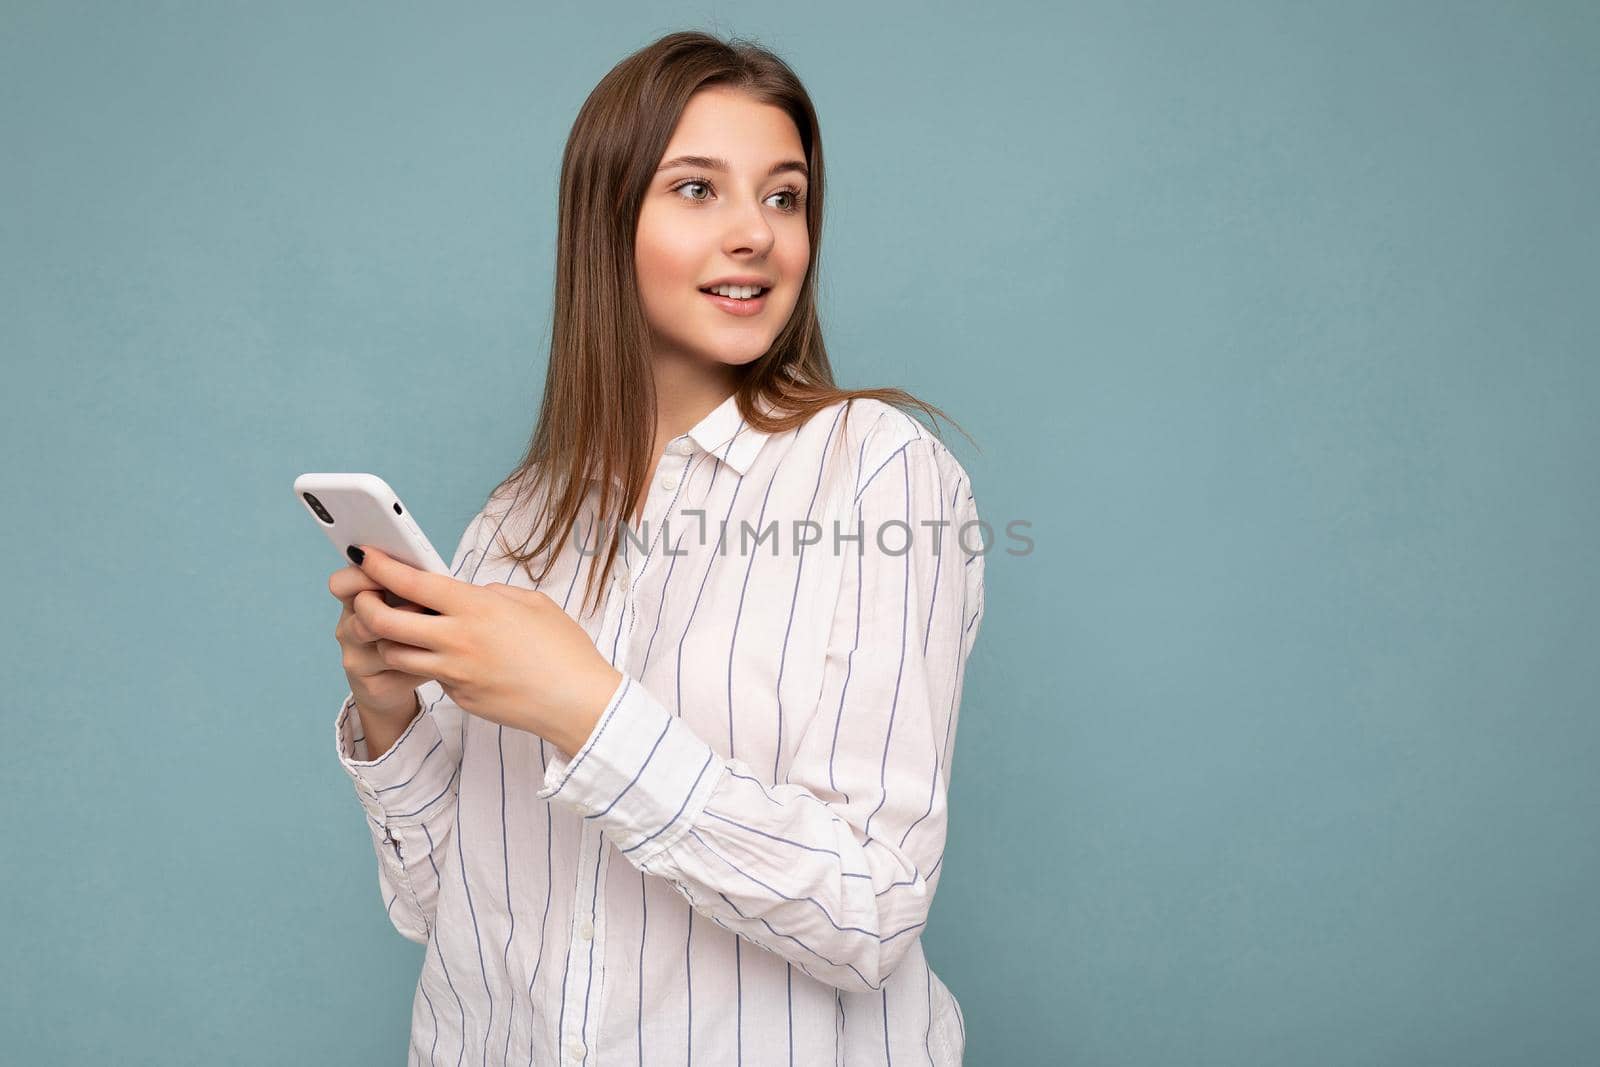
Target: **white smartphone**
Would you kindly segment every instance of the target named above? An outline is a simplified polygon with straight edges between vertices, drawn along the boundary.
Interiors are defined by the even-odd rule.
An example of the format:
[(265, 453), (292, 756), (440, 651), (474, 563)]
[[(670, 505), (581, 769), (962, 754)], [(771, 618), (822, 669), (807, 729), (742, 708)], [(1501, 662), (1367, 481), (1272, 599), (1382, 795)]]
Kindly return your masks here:
[[(448, 576), (451, 571), (392, 488), (382, 478), (370, 473), (304, 473), (294, 480), (294, 493), (308, 514), (319, 524), (342, 560), (354, 562), (348, 551), (353, 546), (370, 545), (417, 569)], [(410, 603), (386, 590), (383, 599), (393, 607)], [(427, 614), (439, 614), (431, 608), (422, 608)]]

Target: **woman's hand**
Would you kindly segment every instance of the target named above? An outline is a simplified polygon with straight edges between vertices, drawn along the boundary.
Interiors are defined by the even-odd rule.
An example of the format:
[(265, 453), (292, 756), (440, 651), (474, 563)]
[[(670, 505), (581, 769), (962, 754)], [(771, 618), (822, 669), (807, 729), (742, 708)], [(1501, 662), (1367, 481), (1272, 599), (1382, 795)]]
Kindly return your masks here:
[(531, 732), (551, 742), (570, 759), (588, 738), (622, 676), (603, 657), (585, 631), (543, 592), (497, 583), (482, 586), (416, 569), (364, 544), (361, 571), (379, 585), (415, 605), (437, 610), (437, 616), (390, 607), (377, 597), (355, 597), (354, 613), (363, 628), (374, 636), (378, 659), (390, 669), (437, 680), (449, 697), (465, 711), (491, 721)]
[[(385, 590), (357, 567), (351, 565), (334, 572), (329, 581), (330, 593), (344, 605), (333, 633), (341, 648), (342, 662), (353, 697), (364, 718), (372, 716), (408, 720), (420, 707), (416, 688), (428, 680), (394, 669), (383, 662), (374, 643), (376, 637), (361, 623), (358, 607), (366, 600), (383, 603)], [(397, 606), (394, 610), (412, 612), (421, 610), (410, 606)]]

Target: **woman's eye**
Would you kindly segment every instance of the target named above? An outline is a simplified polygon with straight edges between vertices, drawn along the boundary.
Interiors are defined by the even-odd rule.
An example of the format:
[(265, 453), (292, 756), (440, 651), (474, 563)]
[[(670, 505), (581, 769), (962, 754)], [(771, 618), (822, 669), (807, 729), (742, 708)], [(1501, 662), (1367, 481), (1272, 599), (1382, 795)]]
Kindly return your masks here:
[[(785, 189), (774, 193), (769, 198), (782, 196), (788, 198), (788, 206), (778, 208), (786, 213), (796, 213), (804, 200), (804, 193), (791, 189)], [(708, 181), (695, 179), (687, 181), (675, 187), (673, 191), (678, 192), (696, 187), (702, 187), (707, 191), (708, 196), (696, 196), (691, 194), (686, 198), (693, 202), (702, 203), (707, 202), (712, 187)]]

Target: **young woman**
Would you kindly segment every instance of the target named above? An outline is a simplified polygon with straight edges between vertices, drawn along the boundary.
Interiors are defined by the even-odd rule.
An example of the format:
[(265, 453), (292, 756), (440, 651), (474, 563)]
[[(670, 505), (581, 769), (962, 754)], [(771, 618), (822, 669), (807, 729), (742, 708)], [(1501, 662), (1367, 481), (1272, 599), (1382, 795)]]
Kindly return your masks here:
[(983, 614), (984, 543), (967, 474), (942, 442), (896, 404), (942, 413), (895, 388), (851, 392), (835, 388), (817, 317), (814, 276), (822, 221), (823, 158), (811, 101), (790, 69), (765, 49), (676, 32), (627, 58), (605, 77), (579, 112), (563, 158), (553, 338), (542, 410), (526, 456), (464, 531), (447, 577), (417, 571), (369, 547), (330, 579), (350, 693), (336, 718), (337, 751), (369, 818), (383, 902), (397, 931), (427, 948), (413, 1004), (410, 1055), (414, 1063), (726, 1064), (959, 1063), (965, 1043), (960, 1007), (926, 962), (920, 941), (943, 862), (948, 778), (965, 665)]

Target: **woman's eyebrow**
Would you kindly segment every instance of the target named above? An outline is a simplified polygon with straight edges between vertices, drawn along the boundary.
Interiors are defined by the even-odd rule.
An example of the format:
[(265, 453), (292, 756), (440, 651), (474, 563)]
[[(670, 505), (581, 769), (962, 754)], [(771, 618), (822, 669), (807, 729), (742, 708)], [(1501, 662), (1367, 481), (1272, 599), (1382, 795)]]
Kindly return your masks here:
[[(683, 155), (666, 162), (658, 168), (657, 174), (676, 167), (686, 166), (726, 173), (730, 169), (727, 161), (716, 157), (693, 155)], [(785, 160), (774, 164), (768, 172), (766, 177), (771, 177), (784, 172), (797, 172), (809, 180), (809, 170), (804, 162), (797, 160)]]

